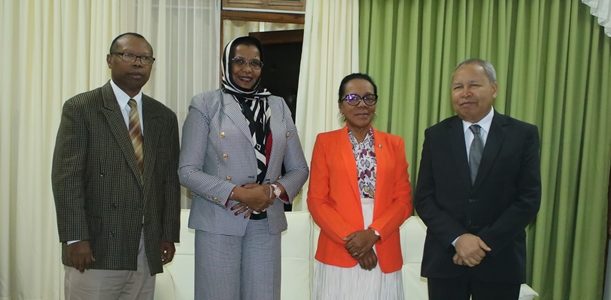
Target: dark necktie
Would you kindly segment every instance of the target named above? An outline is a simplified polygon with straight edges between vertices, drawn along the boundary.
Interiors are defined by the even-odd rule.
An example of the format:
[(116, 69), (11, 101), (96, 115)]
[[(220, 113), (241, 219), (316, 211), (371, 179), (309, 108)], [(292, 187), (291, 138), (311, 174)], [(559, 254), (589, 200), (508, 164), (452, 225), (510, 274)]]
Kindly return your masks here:
[(137, 162), (137, 164), (141, 174), (143, 173), (144, 164), (143, 155), (143, 138), (141, 133), (141, 129), (137, 107), (137, 102), (133, 99), (131, 99), (127, 102), (130, 108), (129, 117), (129, 134), (135, 154)]
[(473, 133), (474, 137), (472, 142), (470, 146), (469, 159), (469, 166), (471, 178), (471, 182), (474, 183), (477, 175), (478, 170), (481, 160), (484, 147), (480, 134), (481, 128), (478, 124), (472, 124), (469, 128)]

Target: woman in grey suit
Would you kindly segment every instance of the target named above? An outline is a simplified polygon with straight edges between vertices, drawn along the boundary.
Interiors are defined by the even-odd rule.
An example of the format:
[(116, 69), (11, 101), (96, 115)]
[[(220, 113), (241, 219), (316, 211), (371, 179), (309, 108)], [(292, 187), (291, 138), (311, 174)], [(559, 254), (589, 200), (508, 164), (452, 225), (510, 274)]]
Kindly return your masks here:
[[(225, 48), (221, 62), (223, 88), (197, 95), (193, 97), (183, 129), (182, 146), (179, 165), (180, 182), (192, 191), (193, 199), (189, 223), (189, 227), (196, 230), (195, 245), (195, 299), (280, 299), (280, 234), (287, 226), (283, 205), (291, 202), (307, 179), (308, 169), (290, 112), (282, 98), (274, 96), (260, 86), (263, 61), (263, 55), (260, 42), (252, 37), (240, 37), (230, 42)], [(285, 174), (281, 173), (284, 164)]]

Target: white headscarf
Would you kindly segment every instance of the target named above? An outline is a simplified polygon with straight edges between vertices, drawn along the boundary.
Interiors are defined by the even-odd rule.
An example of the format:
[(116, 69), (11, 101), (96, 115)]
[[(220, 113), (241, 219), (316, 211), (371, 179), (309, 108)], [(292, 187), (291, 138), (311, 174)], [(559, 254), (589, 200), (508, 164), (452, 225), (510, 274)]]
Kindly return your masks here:
[(242, 42), (247, 41), (249, 45), (253, 45), (257, 47), (262, 57), (262, 52), (261, 45), (258, 39), (248, 36), (243, 36), (234, 39), (225, 46), (221, 60), (222, 78), (222, 82), (224, 89), (231, 93), (250, 98), (257, 96), (265, 97), (272, 94), (264, 88), (260, 89), (261, 75), (257, 80), (257, 81), (251, 90), (245, 90), (239, 87), (234, 81), (231, 70), (232, 59), (235, 57), (235, 51), (233, 57), (230, 57), (232, 48), (234, 44), (238, 45), (244, 43)]

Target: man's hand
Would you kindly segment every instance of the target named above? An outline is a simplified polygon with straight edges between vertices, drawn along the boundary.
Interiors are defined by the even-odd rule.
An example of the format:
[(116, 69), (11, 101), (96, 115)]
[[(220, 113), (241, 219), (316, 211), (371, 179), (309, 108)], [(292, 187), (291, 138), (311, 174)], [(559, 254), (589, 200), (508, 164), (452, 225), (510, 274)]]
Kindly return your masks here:
[(460, 236), (457, 240), (455, 245), (456, 253), (453, 258), (453, 262), (458, 265), (465, 265), (471, 267), (473, 267), (481, 263), (485, 256), (487, 252), (491, 251), (491, 248), (482, 240), (478, 236), (471, 234), (467, 233)]
[(367, 252), (372, 249), (373, 245), (380, 239), (375, 233), (373, 229), (367, 229), (354, 232), (349, 235), (344, 239), (345, 243), (345, 249), (356, 259), (358, 259)]
[(173, 242), (165, 241), (161, 241), (160, 246), (161, 258), (162, 264), (166, 264), (172, 261), (176, 250), (175, 251), (175, 246)]
[(361, 256), (358, 260), (359, 264), (361, 268), (367, 270), (371, 270), (375, 268), (377, 264), (377, 256), (373, 250), (373, 248), (362, 255)]
[(68, 260), (72, 266), (78, 270), (82, 273), (91, 266), (90, 265), (95, 261), (92, 253), (89, 241), (83, 240), (67, 245), (67, 252)]

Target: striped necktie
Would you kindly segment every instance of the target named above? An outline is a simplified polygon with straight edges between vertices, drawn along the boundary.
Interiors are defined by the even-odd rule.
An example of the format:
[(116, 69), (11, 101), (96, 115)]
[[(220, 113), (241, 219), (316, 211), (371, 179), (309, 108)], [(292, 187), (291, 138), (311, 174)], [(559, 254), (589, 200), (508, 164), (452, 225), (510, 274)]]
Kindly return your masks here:
[(143, 140), (140, 123), (136, 100), (131, 99), (127, 102), (130, 108), (129, 117), (129, 134), (135, 154), (137, 162), (137, 164), (141, 174), (142, 174), (144, 169), (143, 148)]
[(472, 183), (474, 183), (477, 175), (483, 152), (484, 146), (480, 134), (481, 127), (476, 124), (472, 124), (469, 128), (473, 133), (474, 137), (472, 142), (470, 146), (469, 159), (469, 164), (471, 179)]

